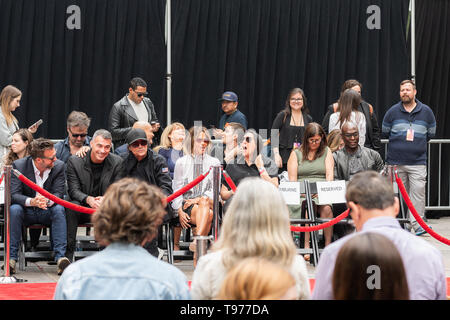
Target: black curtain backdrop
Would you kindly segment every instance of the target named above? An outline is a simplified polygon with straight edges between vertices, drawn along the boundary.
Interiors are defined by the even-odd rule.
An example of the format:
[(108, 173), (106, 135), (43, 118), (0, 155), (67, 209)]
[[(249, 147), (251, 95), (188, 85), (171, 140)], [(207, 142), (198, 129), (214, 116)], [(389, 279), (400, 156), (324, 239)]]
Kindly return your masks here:
[[(282, 108), (289, 90), (294, 87), (300, 87), (304, 89), (314, 121), (321, 122), (327, 106), (337, 100), (342, 84), (346, 79), (355, 78), (363, 82), (363, 97), (374, 105), (381, 122), (383, 113), (394, 103), (399, 100), (398, 86), (401, 80), (409, 77), (409, 70), (406, 28), (409, 1), (336, 0), (218, 0), (214, 1), (194, 0), (173, 0), (174, 26), (173, 55), (174, 81), (174, 115), (191, 126), (194, 120), (203, 120), (204, 124), (217, 124), (222, 112), (217, 101), (223, 91), (232, 90), (239, 95), (239, 107), (248, 117), (250, 127), (270, 129), (274, 117)], [(366, 23), (370, 15), (365, 12), (370, 5), (378, 5), (381, 11), (381, 30), (369, 30)]]
[[(141, 76), (148, 82), (150, 95), (156, 106), (158, 115), (164, 113), (162, 102), (165, 96), (163, 79), (166, 66), (164, 31), (165, 0), (0, 0), (0, 88), (12, 83), (23, 91), (21, 107), (14, 111), (21, 127), (27, 127), (42, 117), (44, 121), (36, 135), (54, 138), (64, 138), (67, 134), (65, 127), (67, 115), (73, 110), (85, 111), (92, 119), (90, 134), (99, 128), (106, 128), (110, 109), (113, 103), (121, 98), (128, 91), (129, 81), (133, 76)], [(71, 16), (65, 12), (70, 5), (78, 5), (81, 10), (81, 30), (69, 30), (66, 26), (66, 20)]]
[[(221, 112), (217, 99), (223, 91), (232, 90), (239, 94), (239, 108), (247, 115), (250, 127), (258, 129), (270, 129), (274, 117), (282, 108), (288, 92), (292, 87), (302, 87), (306, 93), (308, 106), (315, 121), (321, 122), (327, 106), (338, 98), (341, 85), (346, 79), (355, 78), (363, 83), (363, 97), (375, 106), (380, 126), (386, 110), (399, 100), (399, 82), (410, 77), (410, 51), (407, 28), (409, 0), (172, 0), (172, 50), (173, 96), (172, 120), (182, 122), (189, 128), (195, 120), (202, 120), (205, 125), (217, 125)], [(25, 128), (41, 118), (45, 121), (35, 136), (62, 138), (66, 136), (65, 125), (67, 115), (73, 110), (85, 111), (92, 119), (90, 134), (99, 128), (106, 128), (110, 107), (127, 92), (129, 79), (139, 75), (147, 81), (151, 98), (164, 125), (166, 118), (166, 50), (164, 36), (165, 0), (0, 0), (0, 88), (12, 83), (23, 91), (22, 106), (14, 112), (21, 126)], [(450, 60), (447, 55), (450, 50), (450, 2), (446, 0), (416, 0), (416, 79), (419, 99), (433, 108), (437, 121), (437, 138), (450, 138), (450, 127), (445, 126), (450, 102)], [(81, 8), (81, 30), (69, 30), (65, 24), (70, 15), (66, 11), (71, 4)], [(380, 29), (368, 30), (367, 21), (373, 13), (366, 10), (371, 4), (380, 7)], [(450, 147), (443, 147), (442, 171), (449, 176)], [(431, 173), (432, 206), (437, 204), (437, 171)], [(443, 179), (441, 203), (448, 203), (449, 179)], [(435, 147), (432, 151), (432, 167), (437, 168), (438, 151)]]
[[(418, 94), (418, 99), (431, 107), (437, 120), (437, 138), (450, 139), (450, 126), (445, 126), (450, 118), (450, 60), (449, 56), (450, 48), (450, 1), (442, 0), (416, 0), (416, 82)], [(449, 191), (450, 165), (448, 160), (450, 156), (450, 145), (442, 145), (441, 178), (441, 205), (449, 205)], [(430, 195), (430, 205), (438, 205), (439, 198), (438, 193), (439, 187), (438, 182), (439, 150), (437, 145), (432, 145), (431, 150)], [(426, 215), (436, 218), (443, 215), (450, 215), (450, 212), (436, 211), (429, 211)]]

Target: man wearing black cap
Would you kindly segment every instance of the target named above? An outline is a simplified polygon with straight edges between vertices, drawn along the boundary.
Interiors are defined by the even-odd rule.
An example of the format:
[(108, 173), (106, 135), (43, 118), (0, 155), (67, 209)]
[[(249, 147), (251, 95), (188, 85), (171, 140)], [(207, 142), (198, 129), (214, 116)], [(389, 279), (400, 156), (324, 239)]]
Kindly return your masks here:
[[(111, 153), (112, 141), (111, 133), (103, 129), (99, 129), (94, 134), (90, 144), (90, 149), (83, 159), (72, 154), (67, 161), (67, 180), (69, 200), (74, 203), (79, 205), (86, 206), (96, 209), (100, 206), (103, 196), (107, 188), (120, 177), (122, 159), (117, 155)], [(73, 256), (75, 248), (77, 228), (79, 224), (89, 222), (91, 218), (91, 214), (81, 213), (69, 209), (66, 210), (67, 232), (67, 242), (66, 257), (73, 262)]]
[(248, 124), (246, 116), (241, 112), (237, 109), (238, 103), (238, 97), (235, 92), (230, 91), (224, 92), (221, 98), (218, 100), (221, 101), (222, 110), (226, 113), (220, 118), (218, 131), (216, 129), (215, 135), (221, 136), (227, 124), (232, 122), (239, 123), (246, 129)]
[[(160, 188), (165, 195), (167, 196), (173, 193), (172, 188), (172, 181), (170, 177), (168, 166), (164, 157), (155, 153), (151, 150), (147, 136), (144, 130), (137, 128), (133, 128), (128, 132), (126, 139), (129, 152), (120, 154), (123, 160), (121, 172), (121, 177), (133, 177), (147, 182)], [(157, 238), (155, 238), (143, 247), (151, 254), (160, 259), (162, 258), (162, 253), (157, 246)], [(169, 220), (174, 217), (171, 210), (168, 205), (168, 213), (164, 218), (164, 222)]]

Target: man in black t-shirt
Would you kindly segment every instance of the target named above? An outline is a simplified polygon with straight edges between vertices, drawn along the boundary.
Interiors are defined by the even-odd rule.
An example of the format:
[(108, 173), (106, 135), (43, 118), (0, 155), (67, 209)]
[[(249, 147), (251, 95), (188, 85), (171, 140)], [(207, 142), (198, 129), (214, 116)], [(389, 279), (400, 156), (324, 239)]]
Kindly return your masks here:
[[(110, 153), (112, 145), (112, 136), (107, 130), (101, 129), (95, 132), (90, 143), (91, 149), (83, 159), (73, 155), (68, 159), (66, 168), (69, 198), (72, 203), (97, 209), (100, 205), (104, 194), (109, 186), (114, 182), (120, 178), (121, 166), (122, 160), (120, 156)], [(66, 257), (73, 262), (73, 255), (75, 247), (76, 235), (78, 225), (82, 223), (90, 222), (91, 215), (70, 210), (66, 210), (67, 230), (67, 242)]]

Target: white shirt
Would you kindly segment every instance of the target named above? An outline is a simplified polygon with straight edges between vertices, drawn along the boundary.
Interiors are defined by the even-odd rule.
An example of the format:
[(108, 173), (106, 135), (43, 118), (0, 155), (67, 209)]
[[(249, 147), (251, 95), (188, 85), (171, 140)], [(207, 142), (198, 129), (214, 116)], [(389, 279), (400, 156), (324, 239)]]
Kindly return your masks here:
[[(51, 169), (47, 169), (43, 172), (42, 179), (40, 173), (40, 172), (35, 165), (34, 160), (32, 160), (32, 163), (34, 171), (36, 184), (40, 187), (43, 188), (44, 184), (48, 177), (50, 173)], [(27, 198), (24, 206), (31, 207), (31, 202), (32, 198)], [(50, 201), (49, 208), (55, 202), (51, 201)]]
[[(351, 111), (350, 121), (356, 124), (358, 128), (359, 134), (359, 144), (362, 148), (364, 146), (366, 137), (366, 121), (365, 117), (363, 113), (359, 111)], [(341, 123), (339, 122), (339, 118), (340, 112), (335, 112), (330, 116), (329, 125), (329, 132), (330, 132), (335, 129), (340, 129), (341, 127)]]
[(132, 100), (127, 97), (127, 98), (134, 110), (138, 119), (138, 121), (142, 121), (147, 122), (149, 121), (148, 112), (143, 102), (143, 101), (139, 104), (134, 103)]

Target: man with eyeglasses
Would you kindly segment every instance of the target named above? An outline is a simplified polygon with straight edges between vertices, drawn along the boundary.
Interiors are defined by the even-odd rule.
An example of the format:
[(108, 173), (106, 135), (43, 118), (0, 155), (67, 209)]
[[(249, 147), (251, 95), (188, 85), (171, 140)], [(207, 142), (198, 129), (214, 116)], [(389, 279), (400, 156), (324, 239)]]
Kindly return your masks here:
[(86, 113), (77, 111), (72, 111), (69, 115), (67, 119), (67, 130), (68, 136), (62, 141), (60, 141), (55, 144), (56, 154), (56, 158), (66, 163), (71, 155), (76, 155), (82, 157), (84, 157), (89, 149), (91, 138), (88, 134), (88, 130), (90, 125), (91, 120)]
[[(22, 234), (22, 225), (42, 224), (51, 227), (53, 250), (55, 254), (55, 260), (57, 263), (57, 272), (59, 276), (71, 262), (64, 256), (66, 251), (67, 237), (65, 210), (63, 206), (54, 203), (24, 184), (14, 175), (12, 175), (11, 184), (10, 231), (11, 242), (10, 245), (10, 269), (11, 273), (15, 273), (15, 265), (18, 258), (18, 251)], [(27, 178), (34, 182), (39, 186), (57, 197), (62, 198), (65, 191), (65, 167), (64, 163), (56, 158), (56, 152), (54, 144), (50, 139), (39, 138), (32, 141), (30, 155), (13, 162), (13, 168), (18, 170)]]
[(114, 146), (117, 147), (125, 143), (126, 137), (128, 133), (132, 128), (133, 124), (137, 121), (144, 121), (150, 123), (155, 134), (155, 144), (159, 144), (160, 128), (160, 124), (156, 114), (154, 106), (151, 100), (147, 97), (147, 83), (142, 78), (136, 77), (131, 79), (128, 94), (114, 104), (110, 112), (109, 119), (109, 129), (112, 135)]
[(373, 170), (379, 172), (383, 169), (384, 165), (382, 158), (378, 152), (369, 148), (359, 146), (359, 133), (357, 125), (352, 122), (345, 122), (341, 129), (342, 133), (342, 138), (344, 142), (344, 148), (336, 151), (333, 154), (335, 166), (334, 175), (334, 180), (344, 180), (349, 181), (357, 173), (362, 171)]
[[(67, 162), (67, 180), (69, 201), (75, 204), (97, 209), (100, 205), (104, 194), (109, 186), (120, 178), (120, 174), (122, 159), (117, 155), (111, 153), (112, 143), (112, 138), (111, 133), (104, 129), (99, 129), (94, 134), (90, 143), (90, 149), (84, 158), (72, 155)], [(73, 263), (76, 240), (77, 229), (79, 224), (88, 223), (91, 221), (91, 215), (68, 209), (66, 210), (67, 230), (67, 244), (66, 257)]]
[[(152, 151), (146, 134), (144, 130), (139, 128), (133, 128), (128, 133), (126, 138), (129, 152), (120, 154), (123, 160), (122, 166), (121, 177), (133, 177), (147, 182), (160, 188), (163, 193), (167, 196), (173, 193), (172, 184), (167, 163), (164, 157)], [(144, 248), (151, 254), (161, 260), (164, 252), (157, 247), (158, 243), (156, 236), (152, 241), (144, 245)], [(168, 205), (167, 209), (169, 213), (164, 216), (164, 223), (175, 217), (172, 210)]]

